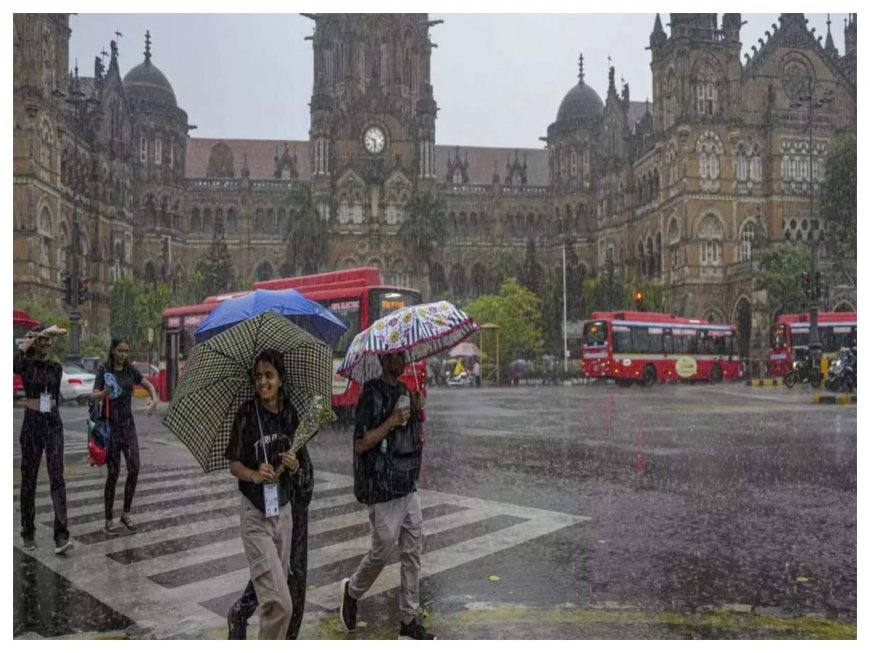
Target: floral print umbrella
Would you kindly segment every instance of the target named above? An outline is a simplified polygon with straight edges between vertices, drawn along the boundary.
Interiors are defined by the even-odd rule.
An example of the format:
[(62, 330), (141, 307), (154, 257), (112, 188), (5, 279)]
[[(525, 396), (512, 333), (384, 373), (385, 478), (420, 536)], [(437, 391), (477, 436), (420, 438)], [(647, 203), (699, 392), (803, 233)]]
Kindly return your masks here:
[(357, 334), (350, 346), (338, 373), (360, 383), (379, 377), (382, 372), (379, 355), (401, 352), (406, 353), (406, 362), (414, 362), (437, 354), (456, 345), (480, 328), (474, 319), (446, 300), (433, 303), (404, 307), (376, 321), (371, 327)]

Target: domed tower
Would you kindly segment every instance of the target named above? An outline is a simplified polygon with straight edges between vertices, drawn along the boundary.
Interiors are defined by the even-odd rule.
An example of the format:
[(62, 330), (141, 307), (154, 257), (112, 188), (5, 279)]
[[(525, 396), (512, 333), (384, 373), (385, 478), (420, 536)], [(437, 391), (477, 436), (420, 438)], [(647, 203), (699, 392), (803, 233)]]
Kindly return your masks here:
[(134, 182), (134, 211), (137, 218), (134, 222), (141, 231), (136, 238), (136, 243), (144, 243), (145, 249), (135, 257), (138, 266), (153, 262), (164, 278), (173, 267), (166, 250), (171, 251), (171, 242), (179, 236), (181, 219), (184, 214), (184, 190), (183, 186), (187, 138), (189, 127), (187, 113), (178, 107), (174, 91), (167, 78), (152, 61), (150, 32), (146, 32), (144, 61), (129, 71), (123, 79), (123, 85), (131, 120), (132, 134), (132, 166)]
[(604, 104), (601, 98), (593, 88), (585, 83), (583, 54), (579, 58), (578, 83), (569, 90), (560, 104), (555, 121), (548, 127), (546, 140), (549, 152), (549, 166), (550, 186), (557, 193), (587, 190), (591, 184), (591, 173), (594, 162), (594, 146), (596, 134), (604, 112)]

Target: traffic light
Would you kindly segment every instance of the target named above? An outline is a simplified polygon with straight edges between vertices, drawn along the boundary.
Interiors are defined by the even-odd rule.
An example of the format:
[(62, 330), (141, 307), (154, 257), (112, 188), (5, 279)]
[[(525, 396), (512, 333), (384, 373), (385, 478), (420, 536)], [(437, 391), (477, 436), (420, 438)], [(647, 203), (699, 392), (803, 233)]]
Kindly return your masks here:
[(79, 303), (83, 303), (87, 301), (89, 296), (88, 285), (88, 280), (84, 279), (80, 279), (78, 286), (78, 299)]
[(64, 274), (62, 278), (63, 279), (64, 289), (63, 299), (66, 304), (72, 304), (71, 278), (68, 274)]
[(637, 310), (643, 310), (643, 306), (645, 297), (644, 291), (640, 289), (636, 289), (634, 293), (634, 298)]
[(812, 283), (811, 278), (809, 272), (802, 272), (802, 282), (803, 288), (805, 295), (808, 299), (812, 299)]

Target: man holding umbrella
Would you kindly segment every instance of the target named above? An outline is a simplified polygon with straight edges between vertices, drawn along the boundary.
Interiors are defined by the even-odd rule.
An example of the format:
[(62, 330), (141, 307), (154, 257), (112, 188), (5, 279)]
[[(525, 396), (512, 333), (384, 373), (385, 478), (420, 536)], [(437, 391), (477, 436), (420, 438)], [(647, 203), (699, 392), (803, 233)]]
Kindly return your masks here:
[(422, 549), (422, 513), (416, 489), (422, 458), (423, 444), (420, 431), (420, 414), (425, 401), (419, 391), (412, 402), (408, 388), (398, 380), (405, 368), (405, 356), (402, 352), (383, 355), (381, 361), (383, 372), (380, 378), (368, 382), (364, 385), (357, 408), (354, 436), (354, 491), (358, 500), (369, 505), (369, 516), (372, 527), (372, 546), (352, 576), (342, 581), (341, 622), (348, 631), (355, 630), (357, 602), (376, 580), (397, 545), (401, 567), (401, 584), (399, 603), (401, 618), (399, 639), (434, 640), (419, 620), (419, 574)]
[(352, 575), (341, 582), (340, 620), (348, 632), (356, 628), (357, 602), (372, 586), (397, 545), (401, 567), (401, 585), (399, 597), (400, 639), (435, 640), (422, 624), (419, 615), (419, 575), (422, 550), (422, 514), (416, 488), (421, 465), (423, 444), (421, 421), (424, 401), (419, 393), (411, 400), (409, 389), (398, 380), (406, 365), (435, 355), (457, 344), (479, 328), (472, 318), (448, 302), (443, 301), (400, 309), (381, 319), (355, 337), (338, 372), (364, 385), (357, 407), (354, 435), (354, 492), (357, 500), (368, 505), (372, 539), (371, 548)]

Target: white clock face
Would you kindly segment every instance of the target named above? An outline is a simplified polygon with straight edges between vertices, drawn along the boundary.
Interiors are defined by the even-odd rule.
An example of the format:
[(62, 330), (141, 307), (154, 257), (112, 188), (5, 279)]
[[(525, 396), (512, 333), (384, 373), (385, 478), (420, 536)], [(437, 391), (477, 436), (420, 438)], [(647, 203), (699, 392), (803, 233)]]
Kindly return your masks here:
[(369, 153), (378, 154), (382, 152), (385, 146), (385, 136), (382, 130), (377, 127), (371, 127), (366, 130), (364, 137), (364, 146)]

